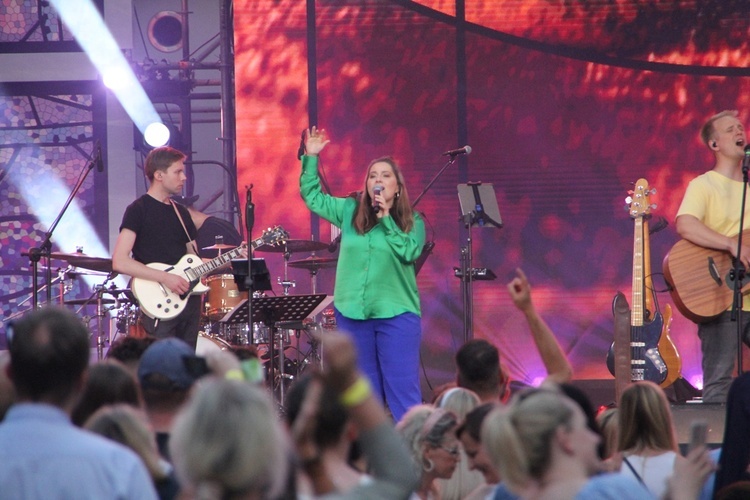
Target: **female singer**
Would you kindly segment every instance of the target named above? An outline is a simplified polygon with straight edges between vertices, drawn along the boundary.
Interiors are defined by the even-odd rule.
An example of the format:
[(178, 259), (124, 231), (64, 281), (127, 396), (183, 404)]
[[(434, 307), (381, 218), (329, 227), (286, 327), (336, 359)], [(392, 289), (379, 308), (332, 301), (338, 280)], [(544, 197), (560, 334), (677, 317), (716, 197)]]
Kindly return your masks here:
[(395, 420), (399, 420), (409, 407), (422, 402), (418, 371), (421, 335), (420, 306), (414, 263), (421, 253), (425, 240), (424, 223), (420, 215), (412, 210), (402, 173), (392, 158), (385, 157), (374, 160), (367, 167), (363, 193), (358, 199), (333, 197), (322, 192), (318, 172), (318, 155), (328, 143), (325, 131), (313, 127), (305, 133), (306, 154), (302, 158), (302, 171), (300, 181), (301, 195), (309, 209), (341, 229), (341, 241), (334, 293), (335, 313), (338, 327), (353, 336), (359, 355), (360, 368), (367, 375), (375, 393), (387, 404)]

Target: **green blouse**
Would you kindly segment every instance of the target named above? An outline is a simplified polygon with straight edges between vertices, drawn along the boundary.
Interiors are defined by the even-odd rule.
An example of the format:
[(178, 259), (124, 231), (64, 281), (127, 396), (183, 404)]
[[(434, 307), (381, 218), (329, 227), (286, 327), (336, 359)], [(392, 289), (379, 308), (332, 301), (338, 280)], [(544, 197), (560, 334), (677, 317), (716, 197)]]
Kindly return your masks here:
[(301, 196), (310, 210), (340, 228), (342, 235), (334, 291), (335, 308), (347, 318), (359, 320), (378, 318), (389, 318), (408, 312), (421, 315), (414, 265), (415, 260), (420, 256), (425, 240), (424, 222), (419, 214), (415, 212), (413, 229), (407, 233), (403, 232), (389, 215), (380, 218), (378, 224), (367, 233), (359, 235), (352, 224), (358, 201), (350, 197), (343, 198), (333, 197), (322, 192), (318, 172), (318, 157), (304, 155), (302, 159), (302, 171), (300, 181)]

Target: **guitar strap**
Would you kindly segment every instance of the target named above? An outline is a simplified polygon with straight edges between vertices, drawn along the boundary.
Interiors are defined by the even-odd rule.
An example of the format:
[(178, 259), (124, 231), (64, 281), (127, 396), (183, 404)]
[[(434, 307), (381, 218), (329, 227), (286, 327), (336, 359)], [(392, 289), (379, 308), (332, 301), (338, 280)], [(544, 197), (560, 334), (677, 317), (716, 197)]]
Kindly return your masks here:
[(188, 242), (192, 250), (195, 255), (199, 255), (199, 254), (195, 245), (195, 241), (191, 238), (181, 215), (177, 207), (175, 202), (170, 198), (170, 203), (171, 203), (184, 230), (188, 238)]

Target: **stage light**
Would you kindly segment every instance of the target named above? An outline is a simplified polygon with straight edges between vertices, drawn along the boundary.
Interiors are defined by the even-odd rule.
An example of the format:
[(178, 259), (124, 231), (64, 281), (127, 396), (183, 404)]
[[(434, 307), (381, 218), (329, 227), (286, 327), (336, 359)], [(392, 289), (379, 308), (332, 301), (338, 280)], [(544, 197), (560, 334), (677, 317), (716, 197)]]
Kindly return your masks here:
[(166, 145), (170, 139), (170, 132), (167, 126), (160, 122), (156, 122), (147, 126), (143, 135), (145, 142), (150, 146), (155, 148)]
[(90, 0), (49, 0), (74, 36), (102, 77), (105, 84), (109, 87), (139, 130), (143, 133), (147, 126), (155, 122), (161, 122), (161, 119), (106, 25), (99, 12)]
[(182, 34), (183, 26), (183, 21), (181, 16), (177, 12), (171, 11), (164, 11), (156, 13), (148, 24), (148, 39), (155, 48), (162, 52), (168, 53), (179, 50), (183, 44)]

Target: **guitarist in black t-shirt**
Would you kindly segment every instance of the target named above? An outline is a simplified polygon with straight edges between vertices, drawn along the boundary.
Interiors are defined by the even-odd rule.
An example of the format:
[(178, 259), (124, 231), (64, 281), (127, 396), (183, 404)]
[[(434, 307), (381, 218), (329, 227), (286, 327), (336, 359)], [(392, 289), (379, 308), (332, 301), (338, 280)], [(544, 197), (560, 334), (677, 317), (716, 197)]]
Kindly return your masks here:
[[(112, 257), (114, 271), (133, 277), (153, 281), (177, 294), (184, 294), (190, 292), (190, 283), (182, 276), (153, 268), (145, 264), (157, 262), (174, 265), (187, 253), (196, 253), (194, 240), (197, 236), (197, 230), (186, 207), (171, 201), (170, 197), (181, 193), (186, 179), (184, 161), (186, 156), (176, 149), (167, 146), (153, 149), (146, 158), (144, 169), (150, 183), (149, 191), (126, 208)], [(201, 306), (200, 296), (191, 296), (178, 316), (167, 320), (161, 320), (142, 315), (141, 321), (146, 332), (159, 338), (178, 337), (195, 349), (199, 329)]]

